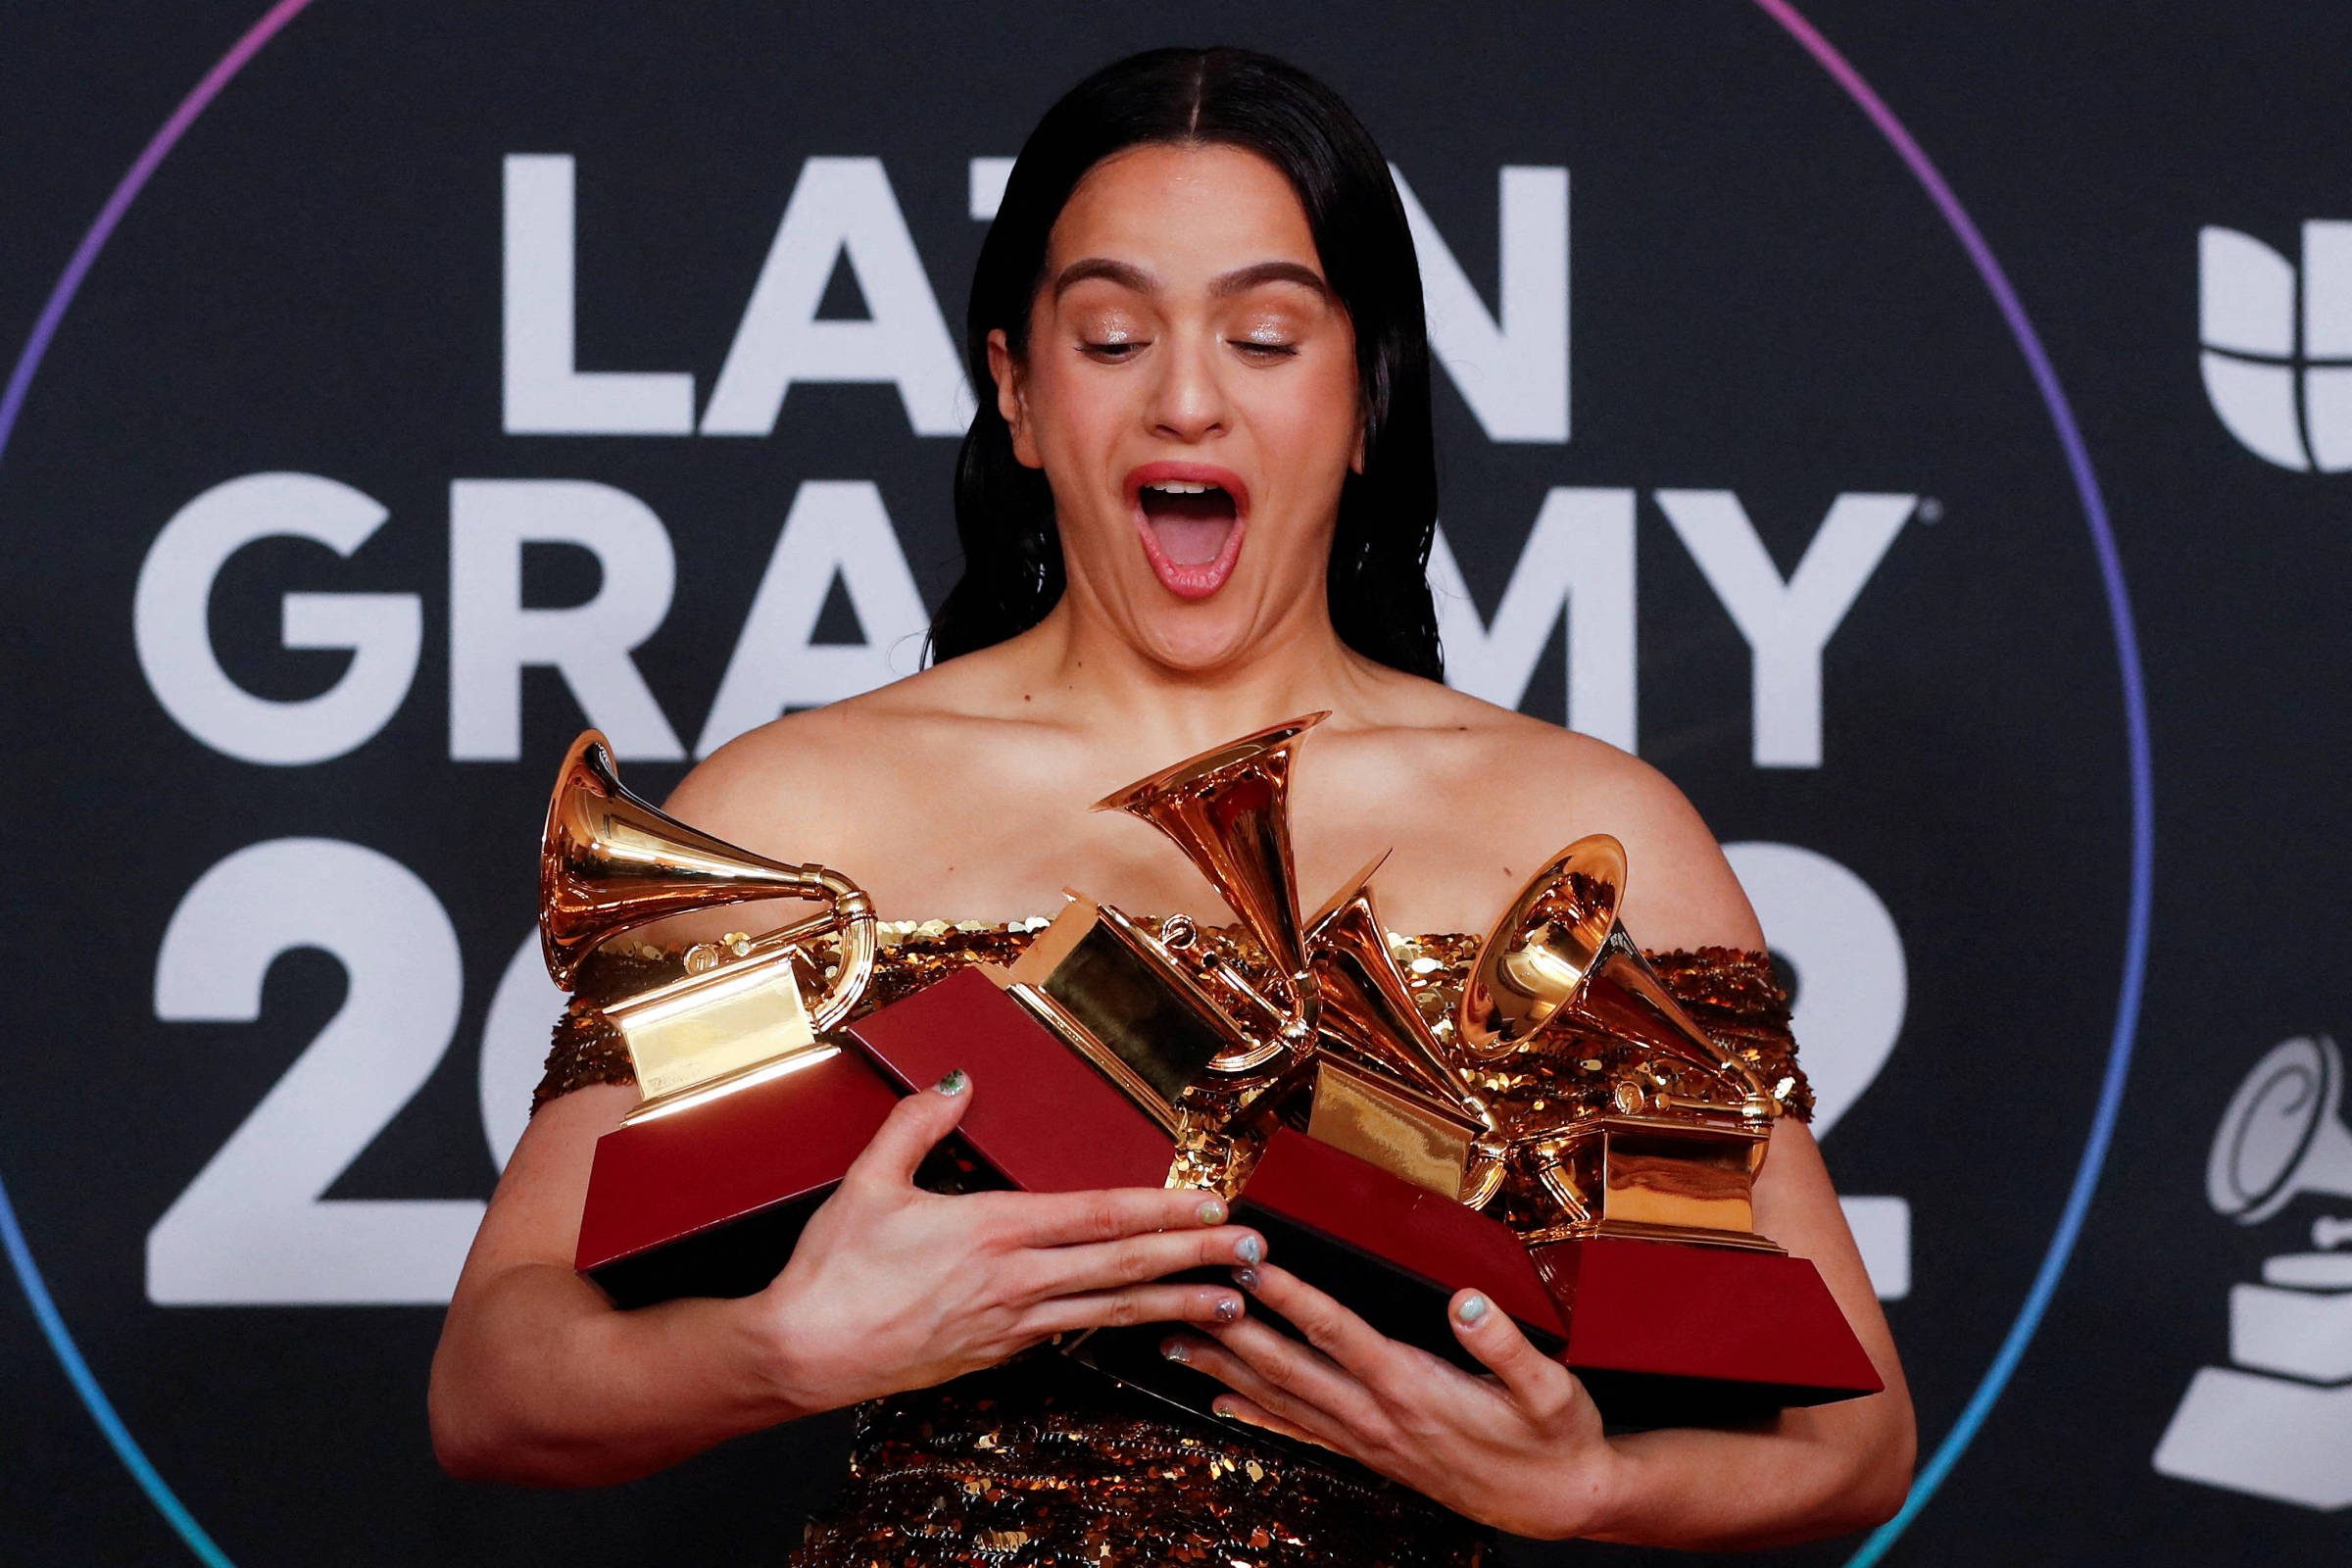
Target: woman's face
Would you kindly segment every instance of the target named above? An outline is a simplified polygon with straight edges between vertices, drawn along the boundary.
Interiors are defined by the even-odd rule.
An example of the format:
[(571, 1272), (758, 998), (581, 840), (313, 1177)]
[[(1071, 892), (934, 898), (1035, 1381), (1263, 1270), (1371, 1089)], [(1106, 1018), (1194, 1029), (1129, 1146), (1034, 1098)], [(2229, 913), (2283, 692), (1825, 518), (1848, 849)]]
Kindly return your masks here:
[(1325, 279), (1303, 210), (1284, 175), (1257, 155), (1228, 146), (1149, 146), (1112, 156), (1084, 176), (1054, 224), (1023, 361), (1012, 362), (1001, 332), (991, 337), (991, 362), (1019, 461), (1044, 469), (1053, 492), (1072, 590), (1141, 653), (1172, 668), (1206, 671), (1229, 665), (1272, 635), (1323, 616), (1324, 579), (1343, 479), (1362, 459), (1352, 325)]

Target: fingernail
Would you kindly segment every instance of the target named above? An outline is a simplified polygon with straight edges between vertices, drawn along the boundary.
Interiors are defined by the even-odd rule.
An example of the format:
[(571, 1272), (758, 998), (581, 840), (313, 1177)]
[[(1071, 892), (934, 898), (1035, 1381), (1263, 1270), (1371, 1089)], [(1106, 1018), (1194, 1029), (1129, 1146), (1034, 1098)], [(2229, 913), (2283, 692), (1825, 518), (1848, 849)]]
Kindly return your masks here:
[(1233, 1281), (1244, 1290), (1255, 1293), (1259, 1285), (1259, 1277), (1253, 1268), (1242, 1267), (1232, 1270)]
[(1464, 1326), (1472, 1326), (1480, 1322), (1488, 1312), (1489, 1302), (1482, 1295), (1472, 1294), (1464, 1298), (1455, 1311), (1458, 1319)]
[(1172, 1362), (1188, 1364), (1191, 1360), (1191, 1353), (1186, 1346), (1178, 1342), (1170, 1342), (1162, 1346), (1161, 1352), (1164, 1358)]
[(1253, 1235), (1246, 1235), (1235, 1244), (1235, 1254), (1242, 1263), (1253, 1265), (1264, 1259), (1264, 1245), (1259, 1238)]
[(1205, 1226), (1216, 1226), (1225, 1222), (1228, 1211), (1225, 1203), (1219, 1199), (1211, 1197), (1200, 1204), (1197, 1210), (1197, 1216), (1200, 1223)]
[(944, 1097), (952, 1098), (961, 1094), (968, 1088), (969, 1078), (962, 1069), (951, 1069), (934, 1087), (935, 1092)]
[(1242, 1300), (1237, 1298), (1221, 1298), (1217, 1302), (1214, 1309), (1214, 1316), (1218, 1322), (1232, 1322), (1241, 1316), (1243, 1308)]
[(1211, 1413), (1219, 1418), (1239, 1423), (1240, 1418), (1230, 1406), (1220, 1400), (1212, 1403)]

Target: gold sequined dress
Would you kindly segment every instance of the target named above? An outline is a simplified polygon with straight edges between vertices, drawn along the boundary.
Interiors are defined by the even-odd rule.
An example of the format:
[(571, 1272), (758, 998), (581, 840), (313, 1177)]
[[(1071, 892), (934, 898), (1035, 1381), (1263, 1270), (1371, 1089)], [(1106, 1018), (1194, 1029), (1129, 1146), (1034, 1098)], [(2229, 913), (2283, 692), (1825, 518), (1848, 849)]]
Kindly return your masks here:
[[(1489, 1533), (1419, 1494), (1345, 1462), (1323, 1463), (1226, 1424), (1192, 1417), (1051, 1352), (1029, 1352), (994, 1369), (858, 1406), (846, 1488), (830, 1511), (811, 1522), (793, 1568), (1078, 1568), (1082, 1565), (1193, 1563), (1224, 1568), (1296, 1568), (1325, 1564), (1446, 1568), (1480, 1562)], [(1795, 1062), (1786, 1000), (1763, 955), (1709, 948), (1648, 956), (1671, 991), (1712, 1034), (1750, 1060), (1792, 1115), (1809, 1116), (1811, 1095)], [(585, 1084), (634, 1082), (627, 1052), (598, 1007), (682, 972), (676, 953), (615, 943), (589, 958), (557, 1034), (533, 1106)], [(1030, 941), (1038, 922), (885, 924), (879, 959), (860, 1008), (884, 1005), (972, 961), (1009, 962)], [(1483, 1083), (1489, 1099), (1543, 1107), (1546, 1100), (1599, 1097), (1630, 1070), (1672, 1076), (1670, 1065), (1628, 1061), (1615, 1044), (1561, 1031)], [(1394, 947), (1441, 1036), (1477, 944), (1469, 936), (1393, 938)]]

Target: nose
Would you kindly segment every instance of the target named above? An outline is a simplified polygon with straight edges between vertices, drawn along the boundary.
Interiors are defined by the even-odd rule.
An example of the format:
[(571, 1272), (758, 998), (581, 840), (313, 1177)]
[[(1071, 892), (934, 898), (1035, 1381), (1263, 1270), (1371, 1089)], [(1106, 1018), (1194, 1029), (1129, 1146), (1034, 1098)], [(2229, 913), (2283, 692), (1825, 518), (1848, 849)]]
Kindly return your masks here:
[(1189, 339), (1167, 344), (1170, 351), (1159, 358), (1159, 372), (1146, 416), (1153, 435), (1193, 443), (1226, 432), (1230, 416), (1228, 400), (1220, 380), (1213, 342)]

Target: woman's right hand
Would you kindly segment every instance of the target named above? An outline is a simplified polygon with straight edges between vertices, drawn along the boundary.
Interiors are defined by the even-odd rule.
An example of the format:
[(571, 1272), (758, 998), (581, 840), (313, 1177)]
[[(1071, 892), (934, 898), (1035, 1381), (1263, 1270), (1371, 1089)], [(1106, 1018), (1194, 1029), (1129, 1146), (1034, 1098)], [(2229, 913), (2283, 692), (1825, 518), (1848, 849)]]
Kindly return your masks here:
[(1057, 1334), (1104, 1326), (1159, 1322), (1229, 1323), (1246, 1309), (1241, 1292), (1229, 1286), (1158, 1283), (1168, 1274), (1207, 1265), (1230, 1267), (1263, 1260), (1263, 1238), (1226, 1223), (1226, 1204), (1201, 1191), (1138, 1188), (1059, 1194), (991, 1192), (948, 1197), (917, 1188), (912, 1177), (926, 1153), (956, 1127), (976, 1089), (966, 1075), (952, 1072), (940, 1085), (903, 1100), (807, 1226), (787, 1266), (767, 1289), (747, 1302), (777, 1396), (806, 1413), (939, 1383), (999, 1361)]

